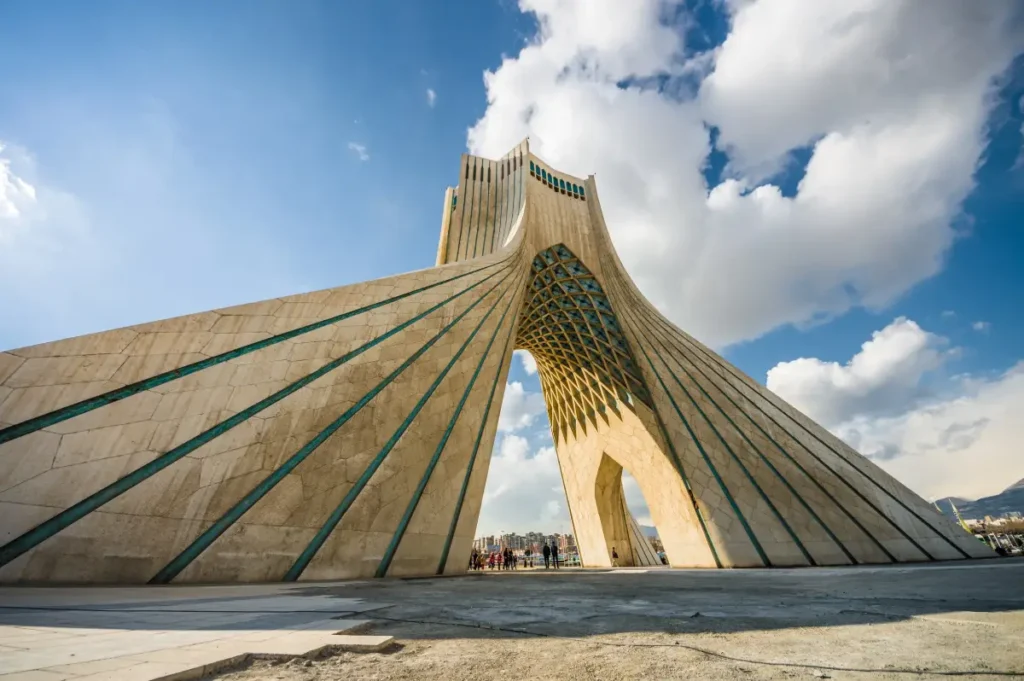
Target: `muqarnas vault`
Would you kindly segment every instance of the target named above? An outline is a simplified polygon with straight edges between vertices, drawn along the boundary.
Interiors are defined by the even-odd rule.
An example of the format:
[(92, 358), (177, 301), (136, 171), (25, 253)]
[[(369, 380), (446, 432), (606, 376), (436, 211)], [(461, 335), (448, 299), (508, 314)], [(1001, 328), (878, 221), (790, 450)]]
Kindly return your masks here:
[(448, 574), (464, 572), (480, 509), (512, 351), (526, 348), (536, 359), (577, 544), (585, 566), (608, 566), (613, 545), (625, 565), (657, 561), (623, 500), (622, 470), (631, 472), (644, 494), (671, 565), (708, 568), (831, 565), (960, 559), (990, 555), (989, 550), (880, 468), (668, 321), (640, 293), (615, 255), (592, 176), (582, 180), (554, 170), (530, 152), (526, 141), (498, 161), (463, 155), (457, 187), (446, 190), (436, 267), (378, 280), (160, 321), (0, 353), (0, 580), (7, 582), (241, 582)]

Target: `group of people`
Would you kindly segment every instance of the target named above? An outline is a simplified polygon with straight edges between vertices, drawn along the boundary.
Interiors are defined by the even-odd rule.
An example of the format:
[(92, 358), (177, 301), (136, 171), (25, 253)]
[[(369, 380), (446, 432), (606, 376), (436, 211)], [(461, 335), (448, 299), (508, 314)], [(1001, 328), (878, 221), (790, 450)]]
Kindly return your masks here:
[[(492, 551), (486, 554), (474, 548), (470, 556), (469, 567), (472, 570), (496, 569), (501, 570), (516, 570), (519, 566), (526, 567), (534, 567), (534, 557), (532, 551), (528, 548), (521, 557), (507, 547), (499, 551)], [(545, 570), (551, 567), (558, 569), (560, 565), (558, 547), (553, 541), (551, 545), (543, 544), (542, 553)]]

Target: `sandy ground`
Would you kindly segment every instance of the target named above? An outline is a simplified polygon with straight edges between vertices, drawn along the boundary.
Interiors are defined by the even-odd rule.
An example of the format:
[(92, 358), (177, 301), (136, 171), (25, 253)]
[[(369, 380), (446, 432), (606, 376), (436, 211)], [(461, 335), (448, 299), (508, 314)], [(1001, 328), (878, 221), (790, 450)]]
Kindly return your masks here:
[(1024, 560), (1003, 560), (911, 566), (755, 571), (562, 571), (558, 573), (502, 573), (429, 580), (381, 580), (310, 589), (392, 605), (368, 614), (377, 622), (374, 632), (395, 635), (397, 643), (387, 652), (361, 655), (342, 653), (314, 660), (260, 661), (217, 678), (234, 681), (277, 680), (424, 679), (614, 679), (855, 679), (1024, 678)]

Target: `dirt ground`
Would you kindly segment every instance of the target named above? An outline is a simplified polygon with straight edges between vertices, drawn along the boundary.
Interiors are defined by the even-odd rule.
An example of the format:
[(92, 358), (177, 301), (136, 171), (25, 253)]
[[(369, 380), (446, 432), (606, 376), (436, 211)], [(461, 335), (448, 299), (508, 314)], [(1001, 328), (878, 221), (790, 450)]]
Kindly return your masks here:
[(444, 579), (371, 581), (310, 589), (391, 605), (365, 614), (375, 620), (374, 632), (394, 635), (397, 643), (381, 654), (338, 653), (313, 660), (261, 661), (217, 677), (225, 681), (279, 680), (284, 681), (447, 679), (454, 681), (500, 678), (559, 679), (855, 679), (1024, 678), (1024, 560), (1002, 560), (910, 566), (754, 571), (627, 570), (496, 573)]

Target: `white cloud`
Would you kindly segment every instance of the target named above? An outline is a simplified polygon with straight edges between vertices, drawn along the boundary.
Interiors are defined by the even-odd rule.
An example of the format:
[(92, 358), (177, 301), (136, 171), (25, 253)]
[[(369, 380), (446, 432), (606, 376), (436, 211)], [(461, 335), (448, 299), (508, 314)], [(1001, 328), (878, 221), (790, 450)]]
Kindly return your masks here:
[[(268, 203), (247, 203), (249, 183), (234, 186), (210, 166), (222, 167), (179, 137), (180, 125), (157, 98), (131, 99), (113, 120), (86, 102), (56, 94), (40, 102), (40, 116), (32, 118), (25, 133), (60, 142), (38, 158), (13, 143), (4, 149), (5, 169), (35, 189), (35, 202), (17, 201), (19, 217), (0, 219), (0, 348), (5, 349), (297, 292), (295, 281), (300, 270), (277, 218), (259, 219)], [(167, 264), (188, 262), (188, 278)]]
[[(512, 532), (524, 533), (529, 531), (554, 532), (573, 532), (555, 449), (548, 437), (543, 446), (532, 448), (527, 438), (507, 433), (497, 440), (491, 461), (476, 536)], [(636, 481), (625, 471), (623, 477), (624, 492), (630, 509), (641, 524), (652, 525), (649, 511)]]
[(12, 167), (13, 150), (9, 150), (7, 145), (0, 141), (0, 240), (8, 230), (13, 229), (14, 221), (23, 217), (23, 213), (34, 205), (37, 200), (35, 187), (18, 174)]
[(978, 332), (984, 333), (988, 332), (991, 328), (991, 323), (986, 321), (976, 321), (971, 324), (972, 329)]
[(952, 319), (956, 317), (955, 311), (951, 310), (942, 311), (940, 316), (944, 319)]
[[(625, 3), (614, 0), (521, 0), (520, 7), (539, 18), (540, 35), (485, 77), (489, 108), (467, 135), (471, 152), (497, 158), (527, 135), (535, 152), (556, 167), (580, 175), (596, 172), (604, 210), (623, 261), (651, 300), (699, 338), (718, 346), (757, 336), (785, 323), (807, 324), (861, 305), (878, 309), (939, 269), (957, 234), (951, 226), (973, 184), (973, 173), (984, 147), (993, 80), (1003, 72), (1021, 43), (1014, 0), (967, 4), (956, 0), (859, 0), (851, 3), (787, 0), (734, 3), (733, 30), (717, 52), (688, 59), (679, 29), (663, 23), (674, 12), (659, 0)], [(812, 156), (794, 197), (762, 179), (786, 163), (792, 149), (812, 144)], [(730, 178), (709, 188), (702, 173), (711, 149), (707, 124), (718, 126), (731, 159)], [(687, 95), (687, 81), (714, 66), (695, 97)], [(642, 85), (667, 76), (661, 91)]]
[[(28, 301), (41, 291), (46, 297), (45, 286), (38, 287), (52, 276), (61, 258), (73, 257), (84, 263), (97, 256), (82, 206), (73, 195), (39, 182), (35, 159), (26, 149), (0, 142), (0, 286), (9, 292), (19, 291), (21, 300)], [(47, 308), (37, 307), (37, 314)], [(53, 314), (52, 307), (46, 313)]]
[(651, 516), (649, 508), (637, 481), (628, 471), (624, 470), (622, 478), (624, 495), (626, 497), (627, 505), (639, 524), (649, 526), (655, 526)]
[(942, 393), (930, 393), (924, 385), (942, 379), (942, 357), (936, 348), (942, 341), (910, 321), (900, 319), (874, 335), (845, 366), (813, 359), (802, 359), (779, 364), (769, 372), (768, 384), (771, 389), (814, 418), (924, 497), (933, 498), (952, 495), (975, 498), (998, 492), (1024, 476), (1024, 420), (1024, 362), (995, 378), (956, 377)]
[(432, 108), (435, 106), (437, 96), (435, 90), (428, 88), (426, 91), (426, 95), (428, 106)]
[(518, 357), (522, 365), (524, 371), (529, 375), (533, 375), (537, 374), (537, 365), (535, 359), (529, 351), (523, 350), (516, 350), (513, 354)]
[(571, 523), (568, 513), (563, 485), (554, 447), (548, 446), (532, 451), (526, 438), (508, 433), (500, 438), (491, 459), (476, 536), (509, 532), (524, 533), (530, 531), (553, 532), (571, 532)]
[(348, 149), (354, 152), (359, 160), (363, 162), (370, 160), (370, 156), (365, 145), (354, 142), (348, 142)]
[(521, 382), (515, 381), (507, 384), (504, 395), (499, 417), (498, 426), (500, 431), (509, 433), (530, 427), (538, 417), (545, 413), (545, 403), (541, 393), (527, 391)]
[(812, 358), (802, 358), (778, 364), (767, 373), (767, 387), (827, 427), (838, 425), (853, 415), (892, 413), (920, 396), (922, 376), (940, 367), (947, 355), (944, 339), (923, 330), (912, 320), (898, 318), (882, 330), (874, 332), (871, 339), (863, 344), (860, 351), (844, 365)]

